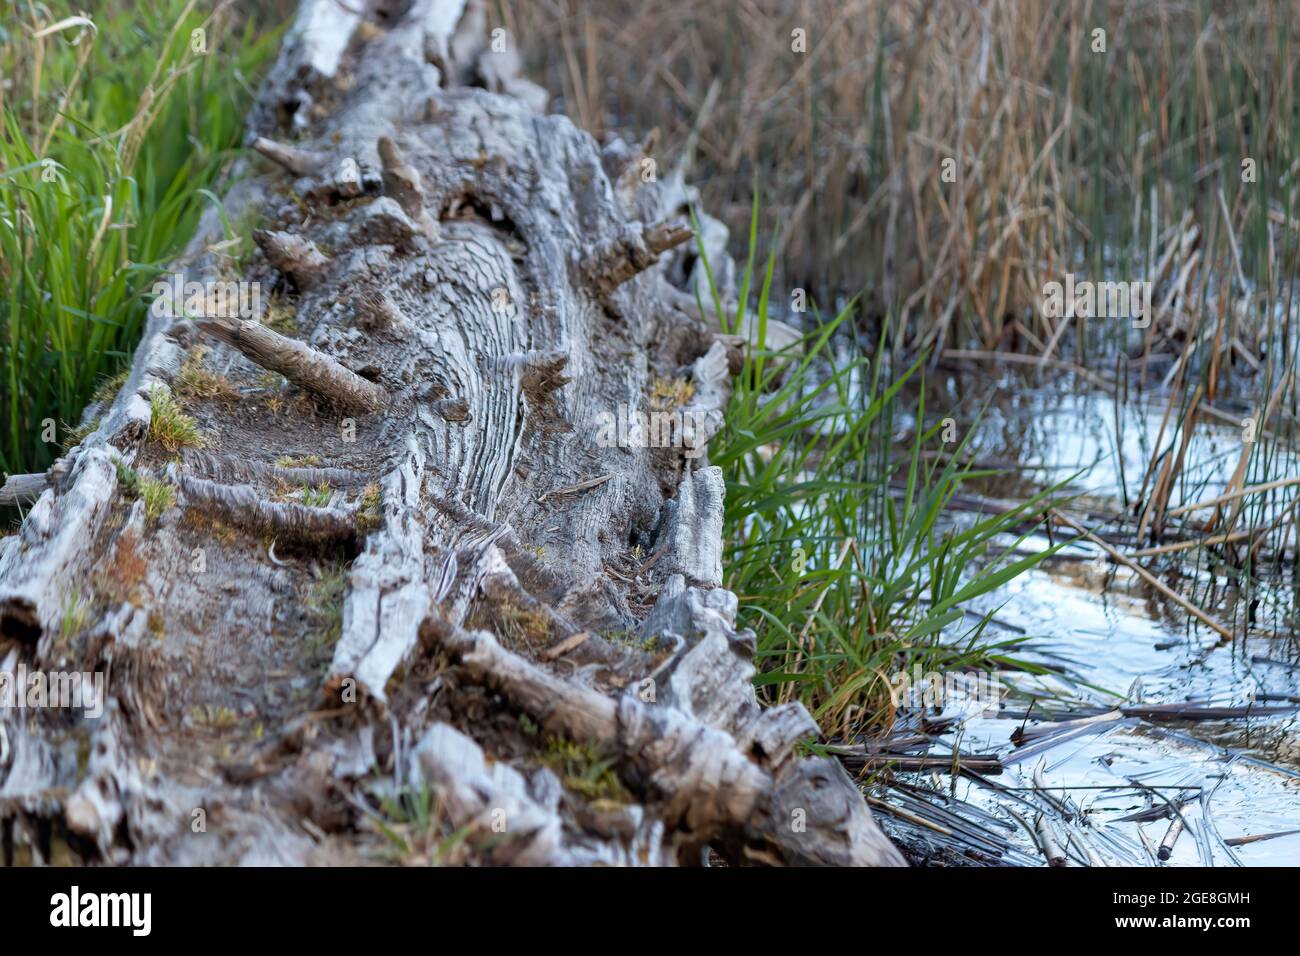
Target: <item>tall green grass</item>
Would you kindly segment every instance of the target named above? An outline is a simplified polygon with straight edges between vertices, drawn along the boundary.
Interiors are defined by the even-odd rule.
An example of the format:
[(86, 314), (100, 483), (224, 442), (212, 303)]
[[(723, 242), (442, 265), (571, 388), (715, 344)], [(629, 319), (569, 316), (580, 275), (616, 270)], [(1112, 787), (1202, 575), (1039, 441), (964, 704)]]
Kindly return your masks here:
[(206, 201), (200, 191), (218, 181), (239, 142), (256, 72), (274, 49), (277, 36), (236, 20), (228, 3), (204, 8), (194, 0), (163, 0), (146, 6), (118, 0), (99, 5), (89, 24), (77, 21), (50, 32), (49, 28), (78, 13), (76, 5), (1, 1), (0, 86), (0, 385), (0, 466), (9, 473), (47, 468), (100, 381), (124, 367), (144, 325), (147, 293), (156, 275), (184, 246)]
[[(897, 370), (889, 368), (886, 335), (873, 344), (860, 341), (854, 329), (852, 302), (827, 321), (819, 318), (800, 343), (782, 352), (769, 351), (766, 340), (774, 261), (769, 256), (757, 298), (750, 346), (720, 433), (710, 444), (710, 459), (723, 470), (727, 486), (724, 528), (726, 584), (739, 595), (743, 623), (757, 630), (761, 672), (757, 682), (771, 701), (801, 699), (828, 733), (850, 734), (890, 720), (889, 677), (920, 664), (925, 671), (1010, 666), (1036, 669), (1008, 655), (1023, 638), (1004, 640), (985, 637), (988, 616), (973, 615), (967, 606), (1038, 564), (1052, 549), (1005, 561), (989, 554), (998, 541), (1003, 555), (1016, 552), (1027, 536), (1008, 534), (1045, 507), (1047, 491), (1000, 515), (951, 516), (948, 507), (963, 482), (988, 474), (957, 464), (966, 442), (953, 442), (945, 456), (924, 458), (923, 450), (942, 448), (943, 418), (928, 422), (919, 362)], [(714, 290), (714, 307), (726, 332), (745, 328), (745, 306), (754, 275), (757, 205), (737, 314), (729, 316)], [(902, 419), (911, 418), (911, 442), (898, 442), (894, 436)]]

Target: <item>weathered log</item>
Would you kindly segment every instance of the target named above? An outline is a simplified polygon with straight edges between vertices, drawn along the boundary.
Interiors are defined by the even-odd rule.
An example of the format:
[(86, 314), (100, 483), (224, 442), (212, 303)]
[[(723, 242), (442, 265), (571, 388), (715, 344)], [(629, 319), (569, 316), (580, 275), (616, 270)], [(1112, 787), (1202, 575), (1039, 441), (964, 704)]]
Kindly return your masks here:
[[(517, 50), (486, 44), (483, 5), (474, 0), (418, 0), (408, 5), (304, 0), (251, 118), (254, 147), (278, 167), (240, 177), (202, 221), (181, 262), (188, 279), (216, 279), (230, 267), (207, 249), (252, 207), (266, 211), (249, 277), (277, 270), (291, 280), (301, 341), (251, 321), (151, 317), (127, 381), (90, 436), (52, 468), (19, 533), (0, 540), (0, 665), (109, 673), (104, 716), (0, 710), (0, 820), (39, 855), (35, 830), (55, 831), (82, 861), (134, 864), (358, 862), (389, 845), (376, 821), (415, 789), (435, 793), (446, 832), (412, 834), (411, 854), (424, 859), (450, 831), (466, 827), (462, 858), (482, 863), (696, 865), (715, 852), (731, 863), (899, 864), (902, 859), (876, 827), (861, 793), (836, 762), (802, 756), (817, 726), (798, 704), (763, 710), (754, 696), (754, 633), (736, 626), (737, 597), (722, 587), (723, 480), (703, 445), (721, 421), (737, 347), (687, 308), (701, 277), (679, 218), (689, 197), (681, 182), (618, 183), (631, 151), (611, 143), (603, 153), (564, 117), (539, 115), (546, 95), (520, 76)], [(649, 407), (654, 380), (682, 376), (693, 389), (688, 411), (704, 425), (699, 447), (608, 447), (590, 422), (623, 406)], [(204, 365), (230, 378), (239, 402), (172, 390), (203, 430), (204, 449), (175, 458), (150, 440), (151, 396), (178, 383), (196, 328), (218, 340)], [(315, 402), (271, 394), (249, 361), (364, 417), (337, 420)], [(720, 223), (699, 216), (724, 300), (736, 296)], [(553, 757), (612, 761), (599, 792)], [(372, 173), (373, 190), (331, 186), (345, 159)], [(331, 203), (327, 217), (282, 201), (286, 168), (299, 195)], [(311, 466), (276, 462), (310, 450)]]

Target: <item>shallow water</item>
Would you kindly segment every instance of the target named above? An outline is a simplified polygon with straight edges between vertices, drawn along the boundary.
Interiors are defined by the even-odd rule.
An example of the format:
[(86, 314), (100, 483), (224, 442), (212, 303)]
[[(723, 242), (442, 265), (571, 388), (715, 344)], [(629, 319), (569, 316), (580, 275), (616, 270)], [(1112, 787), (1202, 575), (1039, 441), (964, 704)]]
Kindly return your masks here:
[[(1045, 857), (1012, 810), (1033, 828), (1041, 812), (1060, 843), (1074, 830), (1071, 865), (1087, 863), (1086, 844), (1105, 865), (1157, 865), (1156, 849), (1171, 825), (1168, 818), (1143, 823), (1118, 819), (1181, 795), (1183, 828), (1164, 865), (1300, 865), (1300, 833), (1233, 847), (1224, 842), (1238, 837), (1300, 829), (1300, 719), (1295, 713), (1203, 722), (1116, 718), (1081, 730), (1053, 746), (1038, 739), (1018, 748), (1010, 738), (1019, 727), (1039, 732), (1054, 725), (1033, 716), (1048, 710), (1100, 712), (1126, 704), (1198, 703), (1277, 708), (1300, 702), (1300, 643), (1293, 627), (1294, 593), (1280, 584), (1270, 587), (1254, 625), (1228, 643), (1086, 541), (992, 594), (976, 610), (996, 613), (988, 636), (1027, 638), (1013, 655), (1063, 669), (1069, 677), (1002, 674), (1009, 690), (996, 713), (967, 698), (944, 701), (944, 716), (962, 715), (942, 741), (967, 753), (998, 754), (1005, 773), (986, 779), (1003, 790), (963, 777), (911, 773), (902, 777), (921, 788), (919, 796), (1002, 837), (1014, 850), (1001, 854), (1004, 862), (1042, 863)], [(1115, 513), (1123, 509), (1122, 473), (1136, 489), (1163, 416), (1164, 402), (1128, 403), (1119, 414), (1111, 398), (1061, 382), (1031, 389), (1012, 377), (994, 382), (995, 397), (976, 424), (971, 446), (976, 459), (1019, 466), (979, 489), (986, 494), (1021, 500), (1050, 482), (1075, 475), (1069, 489), (1083, 494), (1070, 508)], [(1238, 427), (1199, 424), (1189, 450), (1188, 480), (1172, 501), (1201, 500), (1220, 491), (1236, 466), (1242, 445)], [(887, 826), (924, 844), (952, 846), (932, 830), (888, 819)], [(1239, 610), (1229, 587), (1211, 613), (1226, 621)], [(1272, 466), (1270, 478), (1300, 473), (1294, 455)], [(1191, 562), (1191, 572), (1205, 586), (1211, 573)]]

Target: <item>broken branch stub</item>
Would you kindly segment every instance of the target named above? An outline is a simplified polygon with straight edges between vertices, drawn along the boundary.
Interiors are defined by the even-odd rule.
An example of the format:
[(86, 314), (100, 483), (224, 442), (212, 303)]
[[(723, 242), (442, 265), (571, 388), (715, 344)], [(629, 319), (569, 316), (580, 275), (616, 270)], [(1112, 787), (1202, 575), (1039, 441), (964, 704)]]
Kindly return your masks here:
[(26, 504), (36, 500), (48, 485), (48, 477), (43, 473), (36, 474), (18, 474), (8, 476), (3, 486), (0, 486), (0, 507)]
[(693, 231), (681, 221), (670, 221), (657, 224), (642, 231), (633, 223), (615, 239), (603, 245), (583, 262), (583, 272), (599, 294), (607, 295), (624, 283), (654, 265), (664, 253), (685, 242), (693, 236)]
[(419, 172), (405, 162), (396, 144), (387, 137), (380, 137), (377, 146), (381, 161), (384, 193), (394, 199), (427, 238), (436, 234), (436, 227), (425, 207), (425, 197)]
[[(665, 822), (689, 833), (700, 846), (735, 833), (745, 839), (763, 841), (783, 855), (787, 862), (818, 865), (855, 865), (902, 864), (902, 859), (876, 828), (863, 799), (836, 760), (779, 761), (774, 774), (741, 750), (732, 735), (694, 719), (676, 708), (645, 703), (629, 692), (616, 699), (548, 673), (544, 668), (506, 650), (487, 632), (466, 633), (458, 628), (434, 625), (431, 630), (444, 647), (458, 655), (469, 674), (504, 694), (547, 727), (579, 742), (614, 746), (630, 771), (664, 801)], [(809, 721), (805, 711), (798, 732), (806, 734)]]
[(265, 137), (257, 137), (253, 143), (253, 149), (298, 177), (318, 175), (329, 163), (326, 155), (301, 149), (283, 144)]
[(342, 408), (368, 413), (380, 412), (388, 404), (389, 396), (384, 387), (359, 376), (330, 357), (297, 340), (281, 335), (253, 320), (242, 320), (223, 317), (205, 317), (196, 320), (197, 326), (206, 333), (236, 349), (262, 368), (281, 374), (290, 382), (324, 397)]
[(181, 492), (182, 504), (213, 513), (227, 523), (291, 539), (310, 540), (345, 541), (356, 535), (356, 517), (354, 513), (331, 507), (312, 507), (292, 502), (267, 501), (256, 489), (248, 485), (229, 485), (185, 474), (173, 465), (169, 465), (168, 475)]
[(399, 330), (407, 326), (399, 308), (385, 292), (372, 290), (359, 293), (353, 297), (353, 304), (359, 323), (368, 330)]
[(329, 260), (319, 251), (314, 242), (287, 231), (256, 229), (253, 233), (254, 239), (272, 265), (279, 271), (291, 279), (299, 289), (309, 289), (319, 282), (327, 269)]

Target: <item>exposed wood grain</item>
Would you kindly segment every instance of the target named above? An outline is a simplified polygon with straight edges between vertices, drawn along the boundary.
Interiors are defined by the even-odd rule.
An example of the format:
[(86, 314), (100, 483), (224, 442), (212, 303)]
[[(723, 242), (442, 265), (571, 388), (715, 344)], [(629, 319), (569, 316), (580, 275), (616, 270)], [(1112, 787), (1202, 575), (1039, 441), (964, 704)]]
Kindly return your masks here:
[[(733, 863), (901, 864), (839, 763), (801, 754), (818, 727), (799, 704), (763, 710), (754, 696), (754, 633), (736, 626), (737, 597), (722, 587), (723, 481), (704, 444), (720, 425), (738, 348), (689, 308), (704, 279), (679, 218), (695, 197), (677, 176), (649, 184), (622, 175), (636, 150), (616, 140), (600, 148), (562, 115), (542, 115), (547, 95), (522, 77), (514, 40), (494, 50), (478, 0), (417, 0), (397, 16), (391, 4), (304, 0), (250, 120), (256, 149), (275, 163), (241, 167), (219, 210), (206, 211), (179, 267), (189, 279), (214, 279), (230, 268), (208, 248), (253, 207), (267, 219), (244, 278), (273, 283), (293, 304), (293, 338), (251, 321), (151, 317), (127, 381), (88, 438), (52, 467), (18, 534), (0, 541), (0, 666), (111, 672), (104, 715), (0, 711), (0, 823), (39, 856), (42, 830), (56, 833), (82, 861), (113, 864), (350, 863), (380, 860), (400, 797), (427, 786), (446, 815), (428, 845), (414, 839), (410, 859), (426, 861), (451, 831), (465, 829), (459, 859), (502, 864), (698, 865), (711, 849)], [(702, 431), (698, 448), (605, 447), (587, 423), (622, 406), (647, 407), (655, 379), (685, 377)], [(204, 450), (174, 455), (150, 440), (151, 391), (172, 392), (204, 436)], [(737, 295), (725, 228), (702, 213), (697, 218), (725, 302)], [(573, 773), (549, 768), (556, 748), (612, 763), (598, 800)], [(204, 373), (228, 378), (227, 399), (203, 399), (178, 387), (183, 364), (201, 360)], [(330, 401), (265, 386), (264, 368)], [(194, 358), (201, 331), (218, 345)]]

